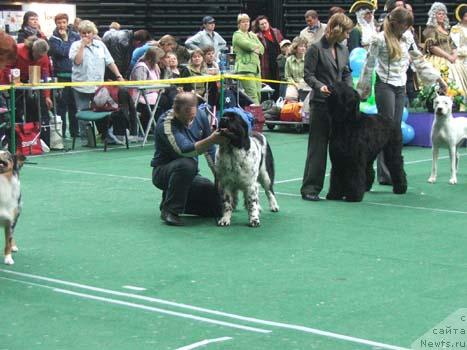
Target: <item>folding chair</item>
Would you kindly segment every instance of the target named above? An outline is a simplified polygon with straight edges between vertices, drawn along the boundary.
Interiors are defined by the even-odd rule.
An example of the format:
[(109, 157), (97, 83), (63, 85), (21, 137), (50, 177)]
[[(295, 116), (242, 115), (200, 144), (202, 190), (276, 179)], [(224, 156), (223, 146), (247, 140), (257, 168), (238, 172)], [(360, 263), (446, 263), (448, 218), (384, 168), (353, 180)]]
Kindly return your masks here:
[[(107, 152), (107, 131), (110, 126), (110, 117), (113, 112), (111, 111), (97, 112), (90, 110), (83, 110), (76, 113), (76, 118), (79, 120), (90, 122), (92, 126), (92, 134), (95, 145), (96, 143), (96, 139), (95, 130), (97, 121), (105, 119), (106, 123), (105, 124), (105, 130), (102, 136), (104, 141), (104, 151)], [(129, 144), (128, 139), (126, 131), (124, 134), (125, 140), (125, 144), (127, 149), (129, 148)], [(76, 136), (74, 136), (72, 144), (72, 151), (75, 147)]]

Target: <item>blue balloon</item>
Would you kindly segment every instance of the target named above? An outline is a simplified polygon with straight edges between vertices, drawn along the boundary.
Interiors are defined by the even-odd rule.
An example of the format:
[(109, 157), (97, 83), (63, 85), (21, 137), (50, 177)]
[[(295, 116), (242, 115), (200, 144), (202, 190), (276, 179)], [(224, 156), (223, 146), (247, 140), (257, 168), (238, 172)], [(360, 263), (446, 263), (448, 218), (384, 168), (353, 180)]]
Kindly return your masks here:
[(363, 48), (359, 47), (354, 49), (353, 49), (349, 56), (349, 59), (350, 67), (352, 71), (352, 77), (360, 77), (367, 55), (367, 51)]
[(405, 122), (407, 121), (409, 114), (409, 112), (407, 108), (405, 107), (404, 106), (402, 117), (402, 121)]
[(414, 139), (415, 135), (415, 133), (413, 128), (411, 125), (407, 124), (403, 121), (401, 124), (401, 128), (403, 140), (403, 143), (404, 145), (409, 143)]

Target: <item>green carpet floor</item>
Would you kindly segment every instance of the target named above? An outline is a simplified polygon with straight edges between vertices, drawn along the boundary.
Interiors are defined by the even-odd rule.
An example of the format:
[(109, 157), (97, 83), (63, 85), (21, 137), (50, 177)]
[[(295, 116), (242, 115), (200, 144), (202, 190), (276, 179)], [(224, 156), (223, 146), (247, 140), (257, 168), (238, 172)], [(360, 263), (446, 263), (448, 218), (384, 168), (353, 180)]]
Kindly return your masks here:
[[(266, 197), (262, 195), (262, 226), (256, 229), (247, 227), (247, 214), (242, 207), (234, 213), (231, 228), (218, 228), (212, 219), (189, 217), (185, 227), (168, 227), (160, 221), (158, 207), (161, 194), (152, 184), (150, 162), (154, 146), (112, 149), (107, 153), (97, 150), (50, 154), (32, 158), (22, 171), (23, 212), (16, 230), (19, 252), (14, 256), (16, 263), (12, 267), (0, 266), (1, 315), (0, 320), (0, 349), (70, 349), (128, 350), (163, 349), (316, 349), (325, 350), (410, 348), (413, 342), (455, 311), (467, 307), (467, 156), (463, 148), (457, 186), (449, 185), (449, 163), (446, 150), (440, 154), (438, 183), (431, 185), (426, 182), (431, 170), (431, 149), (406, 146), (404, 151), (409, 187), (407, 195), (393, 195), (390, 187), (375, 185), (361, 203), (323, 201), (312, 203), (301, 200), (299, 192), (307, 145), (307, 134), (267, 132), (276, 161), (276, 190), (281, 212), (268, 212)], [(209, 174), (205, 161), (201, 159), (201, 173)]]

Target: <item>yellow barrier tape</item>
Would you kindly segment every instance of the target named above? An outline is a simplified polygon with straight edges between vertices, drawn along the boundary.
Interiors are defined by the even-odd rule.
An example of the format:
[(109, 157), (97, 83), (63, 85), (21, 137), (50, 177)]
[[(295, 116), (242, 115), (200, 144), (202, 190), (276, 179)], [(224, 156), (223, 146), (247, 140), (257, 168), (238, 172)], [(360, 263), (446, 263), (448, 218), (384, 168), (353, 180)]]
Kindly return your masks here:
[(248, 76), (236, 75), (227, 74), (223, 76), (223, 77), (227, 79), (243, 80), (248, 81), (255, 81), (268, 83), (283, 84), (288, 84), (286, 85), (293, 84), (293, 83), (286, 81), (282, 81), (266, 79)]
[[(255, 81), (280, 84), (292, 84), (289, 82), (258, 78), (254, 77), (230, 74), (224, 75), (202, 76), (193, 77), (170, 79), (153, 80), (131, 81), (112, 81), (64, 82), (40, 83), (41, 84), (22, 83), (14, 84), (13, 87), (35, 87), (39, 88), (68, 87), (99, 86), (147, 86), (169, 84), (167, 85), (178, 84), (186, 84), (216, 82), (222, 79), (244, 80), (249, 81)], [(9, 84), (0, 86), (0, 91), (7, 90), (11, 88)]]

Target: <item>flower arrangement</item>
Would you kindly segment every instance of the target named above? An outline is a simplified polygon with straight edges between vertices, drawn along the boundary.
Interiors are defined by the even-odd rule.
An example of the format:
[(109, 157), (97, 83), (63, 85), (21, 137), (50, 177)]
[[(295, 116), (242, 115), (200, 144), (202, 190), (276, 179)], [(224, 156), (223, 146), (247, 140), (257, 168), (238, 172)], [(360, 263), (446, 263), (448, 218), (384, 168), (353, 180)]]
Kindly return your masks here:
[[(464, 109), (466, 102), (465, 92), (461, 89), (456, 86), (455, 82), (449, 80), (449, 70), (448, 66), (444, 65), (440, 67), (440, 72), (442, 79), (448, 84), (448, 88), (445, 94), (453, 99), (453, 109), (455, 110)], [(433, 112), (433, 101), (437, 94), (436, 85), (430, 86), (424, 86), (420, 91), (417, 97), (414, 101), (412, 107), (419, 108), (425, 108), (429, 110), (427, 111)]]
[(451, 97), (453, 100), (454, 105), (458, 107), (458, 108), (462, 108), (462, 106), (465, 106), (465, 92), (461, 89), (456, 86), (454, 82), (450, 82), (452, 83), (448, 83), (448, 88), (446, 94), (446, 95)]

